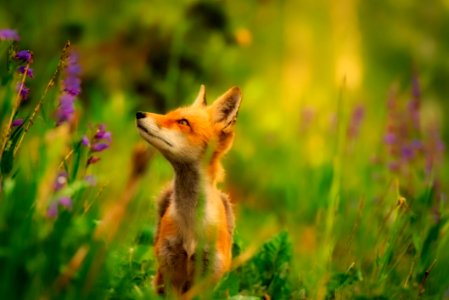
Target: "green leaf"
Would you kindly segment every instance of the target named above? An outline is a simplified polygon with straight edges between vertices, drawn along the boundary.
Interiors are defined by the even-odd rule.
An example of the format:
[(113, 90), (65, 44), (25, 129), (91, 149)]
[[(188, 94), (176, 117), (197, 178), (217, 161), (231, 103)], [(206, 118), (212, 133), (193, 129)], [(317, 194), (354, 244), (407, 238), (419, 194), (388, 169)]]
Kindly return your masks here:
[[(442, 218), (439, 222), (435, 224), (429, 229), (426, 237), (423, 243), (420, 258), (420, 270), (423, 275), (424, 273), (431, 263), (431, 262), (435, 257), (435, 253), (437, 246), (437, 241), (439, 237), (440, 231), (443, 226), (446, 222), (448, 218)], [(418, 276), (421, 277), (423, 276)]]
[(241, 285), (240, 290), (247, 290), (252, 293), (262, 296), (266, 294), (273, 296), (277, 299), (288, 299), (291, 289), (289, 282), (289, 274), (292, 255), (292, 246), (286, 231), (282, 231), (272, 239), (264, 244), (259, 251), (249, 262), (242, 266), (240, 271), (241, 281)]
[(72, 180), (75, 180), (79, 169), (81, 158), (82, 150), (83, 150), (81, 146), (83, 145), (81, 144), (83, 143), (79, 142), (74, 146), (74, 152), (73, 157), (74, 155), (73, 164), (73, 168), (71, 176)]
[(14, 162), (14, 151), (15, 147), (19, 140), (21, 135), (23, 132), (23, 125), (15, 129), (6, 145), (6, 146), (1, 158), (1, 172), (3, 175), (7, 175), (12, 171)]
[(224, 299), (229, 296), (233, 296), (237, 294), (238, 294), (240, 285), (240, 279), (237, 273), (231, 272), (226, 275), (226, 276), (222, 278), (215, 288), (213, 296), (214, 299)]
[(355, 268), (350, 268), (347, 272), (343, 273), (339, 273), (333, 274), (327, 285), (327, 288), (326, 299), (335, 299), (337, 290), (341, 289), (345, 287), (353, 284), (361, 280), (361, 274), (359, 270)]

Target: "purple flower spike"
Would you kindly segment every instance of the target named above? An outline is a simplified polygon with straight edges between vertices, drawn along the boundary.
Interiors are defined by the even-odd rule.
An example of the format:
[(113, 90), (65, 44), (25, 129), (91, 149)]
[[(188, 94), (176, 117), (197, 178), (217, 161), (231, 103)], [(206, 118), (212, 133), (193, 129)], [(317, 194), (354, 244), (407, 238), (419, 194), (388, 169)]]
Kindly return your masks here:
[(19, 118), (14, 120), (13, 120), (11, 124), (12, 127), (17, 127), (22, 125), (23, 123), (23, 119)]
[(94, 152), (100, 152), (110, 147), (109, 146), (109, 145), (105, 143), (99, 143), (92, 145), (91, 149), (93, 153)]
[(20, 36), (18, 35), (17, 31), (10, 29), (0, 29), (0, 40), (11, 40), (18, 41), (20, 40)]
[(80, 85), (81, 85), (81, 81), (79, 78), (73, 77), (66, 77), (68, 78), (64, 79), (64, 91), (74, 96), (75, 96), (79, 95), (81, 90)]
[(20, 74), (24, 74), (26, 69), (26, 76), (30, 78), (33, 78), (34, 76), (32, 68), (29, 67), (27, 70), (25, 66), (19, 66), (17, 70)]
[(60, 101), (58, 109), (56, 113), (58, 120), (57, 124), (59, 125), (63, 123), (71, 120), (75, 111), (74, 102), (75, 99), (73, 95), (69, 94), (62, 94), (61, 98), (60, 96)]
[(58, 203), (56, 202), (52, 202), (54, 203), (51, 203), (47, 210), (47, 217), (52, 218), (56, 218), (58, 214)]
[(56, 191), (60, 190), (66, 185), (67, 181), (68, 174), (65, 172), (60, 172), (57, 176), (53, 185), (53, 189)]
[(58, 201), (59, 204), (69, 210), (73, 209), (72, 208), (72, 201), (69, 197), (65, 196), (61, 197)]
[(29, 50), (22, 50), (18, 52), (17, 52), (15, 56), (15, 59), (23, 61), (23, 62), (32, 63), (33, 55), (31, 51)]
[(81, 81), (79, 77), (80, 71), (80, 67), (78, 63), (78, 58), (75, 52), (70, 48), (65, 62), (64, 69), (64, 77), (62, 81), (62, 93), (60, 97), (60, 102), (58, 108), (56, 112), (57, 126), (61, 125), (62, 123), (72, 121), (75, 110), (74, 102), (76, 97), (80, 94), (81, 90)]

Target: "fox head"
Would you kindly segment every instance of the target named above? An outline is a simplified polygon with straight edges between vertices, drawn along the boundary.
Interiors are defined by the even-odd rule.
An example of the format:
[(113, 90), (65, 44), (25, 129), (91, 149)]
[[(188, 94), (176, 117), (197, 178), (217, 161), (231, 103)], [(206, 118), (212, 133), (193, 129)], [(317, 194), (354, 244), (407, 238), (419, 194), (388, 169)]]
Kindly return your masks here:
[(219, 159), (231, 148), (234, 137), (234, 127), (241, 101), (241, 93), (238, 87), (231, 88), (215, 100), (211, 105), (207, 105), (204, 85), (201, 85), (199, 93), (193, 104), (187, 107), (182, 107), (169, 112), (164, 115), (141, 112), (136, 112), (136, 123), (141, 137), (157, 149), (172, 163), (191, 163), (198, 162), (202, 160), (208, 146), (213, 143), (212, 155), (209, 167), (209, 171), (213, 177), (220, 177), (221, 169), (219, 163)]

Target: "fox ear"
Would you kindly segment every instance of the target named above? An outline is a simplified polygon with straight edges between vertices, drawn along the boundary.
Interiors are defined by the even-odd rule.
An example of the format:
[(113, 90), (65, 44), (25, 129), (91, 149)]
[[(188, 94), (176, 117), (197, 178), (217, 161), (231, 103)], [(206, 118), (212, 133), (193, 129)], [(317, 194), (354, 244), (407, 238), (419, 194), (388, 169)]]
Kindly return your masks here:
[(192, 105), (192, 106), (196, 106), (203, 107), (207, 106), (206, 95), (205, 87), (203, 83), (200, 87), (200, 89), (197, 97)]
[(236, 120), (241, 102), (241, 90), (237, 87), (232, 87), (222, 95), (214, 101), (214, 102), (209, 108), (211, 118), (214, 124), (218, 125), (219, 129), (225, 132), (231, 131)]

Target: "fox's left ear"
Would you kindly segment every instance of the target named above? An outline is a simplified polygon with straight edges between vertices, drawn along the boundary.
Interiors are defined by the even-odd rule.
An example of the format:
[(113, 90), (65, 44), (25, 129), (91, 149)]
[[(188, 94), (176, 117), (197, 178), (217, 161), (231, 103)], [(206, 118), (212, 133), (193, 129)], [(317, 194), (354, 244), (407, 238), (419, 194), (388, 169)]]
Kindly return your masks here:
[(241, 90), (237, 87), (232, 87), (226, 92), (214, 101), (214, 103), (208, 108), (213, 122), (221, 130), (225, 132), (229, 132), (233, 130), (233, 125), (235, 124), (241, 102)]
[(197, 97), (192, 105), (193, 106), (203, 107), (207, 106), (206, 95), (205, 85), (203, 83), (200, 87), (200, 89)]

